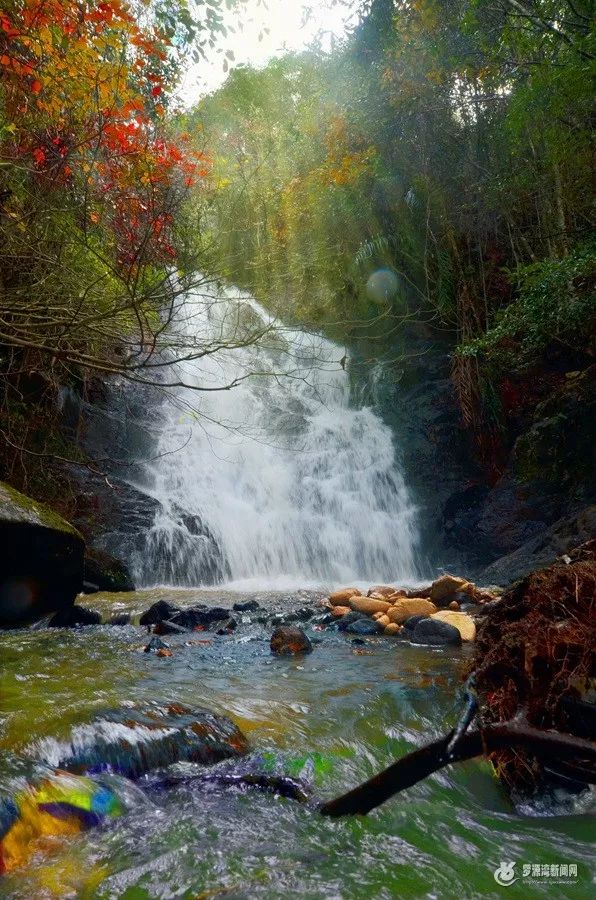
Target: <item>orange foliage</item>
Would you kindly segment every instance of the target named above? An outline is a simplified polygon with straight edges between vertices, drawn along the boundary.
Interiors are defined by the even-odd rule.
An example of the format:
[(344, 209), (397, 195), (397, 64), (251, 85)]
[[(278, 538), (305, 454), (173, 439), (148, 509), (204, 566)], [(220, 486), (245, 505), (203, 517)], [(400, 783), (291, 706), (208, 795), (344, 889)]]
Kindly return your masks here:
[(0, 11), (0, 79), (3, 85), (3, 117), (8, 124), (0, 149), (2, 159), (27, 168), (37, 190), (67, 189), (84, 199), (84, 228), (103, 227), (113, 235), (118, 263), (136, 267), (143, 260), (163, 262), (176, 256), (171, 237), (172, 214), (177, 197), (208, 172), (204, 157), (174, 143), (163, 135), (168, 89), (167, 77), (175, 67), (176, 52), (156, 26), (140, 26), (126, 0), (10, 0)]

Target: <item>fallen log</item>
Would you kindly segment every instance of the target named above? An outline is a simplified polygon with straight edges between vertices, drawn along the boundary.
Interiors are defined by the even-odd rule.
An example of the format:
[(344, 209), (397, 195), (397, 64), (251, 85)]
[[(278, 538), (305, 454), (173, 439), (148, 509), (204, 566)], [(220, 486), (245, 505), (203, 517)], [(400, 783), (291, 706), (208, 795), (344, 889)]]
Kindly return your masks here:
[(596, 783), (596, 742), (555, 731), (545, 731), (526, 724), (508, 722), (491, 725), (462, 734), (454, 744), (455, 731), (408, 754), (366, 782), (343, 795), (325, 803), (319, 808), (322, 815), (333, 817), (352, 815), (365, 815), (401, 791), (412, 786), (445, 766), (497, 751), (521, 747), (542, 759), (555, 758), (560, 761), (581, 760), (581, 770), (591, 783)]

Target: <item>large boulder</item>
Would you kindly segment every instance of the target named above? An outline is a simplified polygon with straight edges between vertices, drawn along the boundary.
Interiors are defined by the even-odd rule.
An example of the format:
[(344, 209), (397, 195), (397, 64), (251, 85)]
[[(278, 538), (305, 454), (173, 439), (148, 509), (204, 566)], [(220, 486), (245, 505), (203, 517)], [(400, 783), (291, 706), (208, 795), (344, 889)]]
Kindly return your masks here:
[(0, 482), (0, 628), (17, 627), (28, 624), (48, 614), (69, 608), (83, 587), (84, 541), (80, 533), (70, 524), (46, 506)]

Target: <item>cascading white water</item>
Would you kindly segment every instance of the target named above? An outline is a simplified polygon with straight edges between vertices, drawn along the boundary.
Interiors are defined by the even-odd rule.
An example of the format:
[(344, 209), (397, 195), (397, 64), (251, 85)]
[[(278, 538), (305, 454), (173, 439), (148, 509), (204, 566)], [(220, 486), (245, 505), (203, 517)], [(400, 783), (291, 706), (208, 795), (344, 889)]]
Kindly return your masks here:
[(172, 402), (165, 402), (157, 458), (146, 466), (152, 494), (161, 505), (136, 568), (145, 583), (192, 585), (228, 581), (239, 587), (284, 587), (415, 578), (414, 553), (415, 538), (414, 511), (397, 464), (391, 431), (371, 408), (355, 408), (351, 403), (350, 378), (340, 363), (343, 349), (318, 335), (289, 328), (275, 328), (254, 345), (249, 336), (274, 324), (256, 302), (237, 292), (228, 291), (186, 298), (182, 325), (177, 326), (205, 343), (239, 343), (249, 335), (248, 346), (225, 348), (200, 360), (179, 365), (179, 380), (204, 388), (223, 387), (239, 380), (230, 390), (194, 393), (184, 388), (171, 388)]

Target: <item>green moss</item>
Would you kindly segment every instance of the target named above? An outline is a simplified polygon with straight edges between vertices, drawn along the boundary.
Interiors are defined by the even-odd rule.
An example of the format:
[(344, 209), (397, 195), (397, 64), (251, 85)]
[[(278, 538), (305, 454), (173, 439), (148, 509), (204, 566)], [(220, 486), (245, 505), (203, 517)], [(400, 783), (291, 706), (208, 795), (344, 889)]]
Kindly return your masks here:
[(0, 519), (17, 524), (30, 524), (70, 534), (82, 542), (83, 538), (76, 528), (47, 506), (20, 492), (4, 482), (0, 482)]

